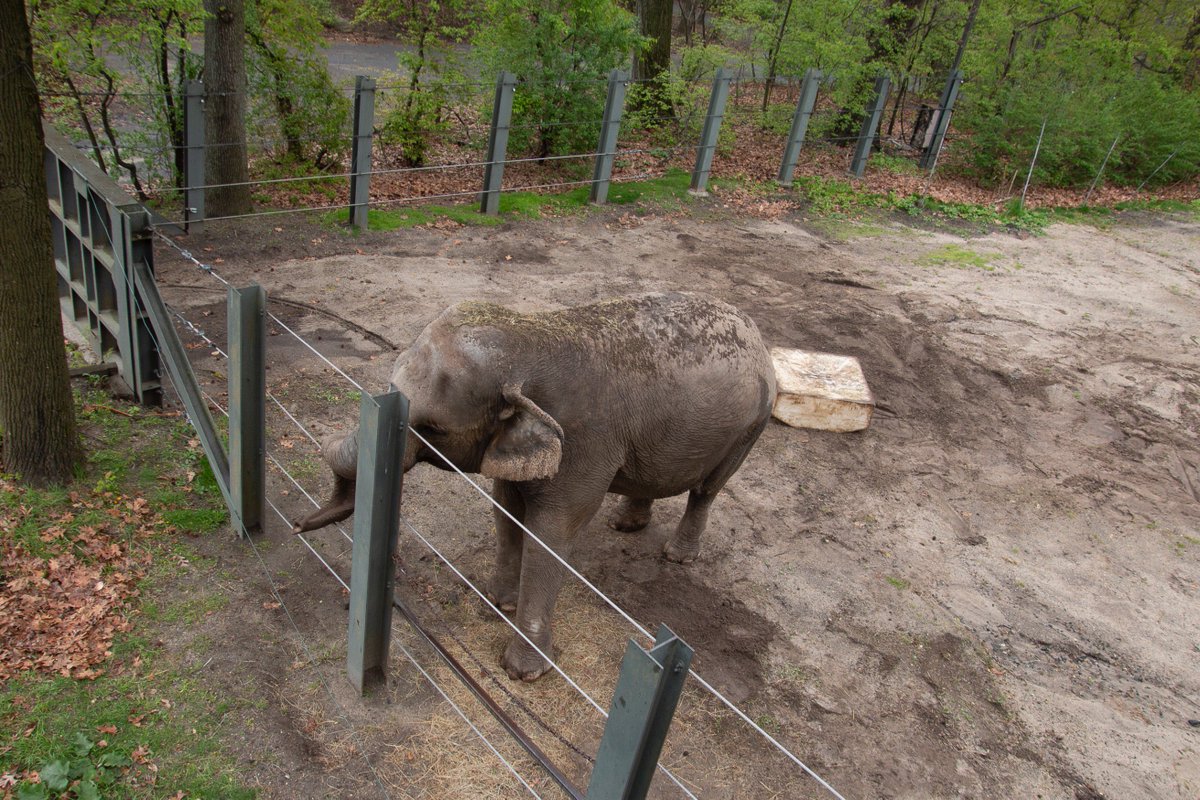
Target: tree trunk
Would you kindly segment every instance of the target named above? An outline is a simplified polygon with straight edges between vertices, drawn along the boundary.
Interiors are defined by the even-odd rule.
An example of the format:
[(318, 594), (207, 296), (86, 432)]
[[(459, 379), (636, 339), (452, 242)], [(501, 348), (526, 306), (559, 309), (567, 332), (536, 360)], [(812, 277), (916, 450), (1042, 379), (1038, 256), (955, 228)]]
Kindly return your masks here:
[(206, 182), (211, 188), (206, 190), (207, 215), (211, 217), (243, 214), (251, 211), (251, 197), (245, 127), (247, 84), (244, 50), (245, 29), (244, 0), (205, 0), (204, 7), (209, 16), (205, 21), (204, 70), (205, 98)]
[(43, 160), (44, 142), (40, 117), (40, 103), (32, 69), (32, 46), (23, 2), (0, 2), (0, 119), (0, 216), (6, 223), (0, 226), (0, 435), (2, 439), (0, 471), (17, 474), (25, 481), (39, 485), (68, 482), (79, 455), (56, 286)]
[(640, 33), (651, 40), (649, 48), (639, 54), (635, 62), (633, 78), (638, 79), (651, 80), (668, 71), (670, 66), (673, 4), (673, 0), (640, 0)]
[(794, 0), (787, 0), (787, 4), (777, 32), (777, 35), (768, 57), (768, 71), (765, 82), (761, 109), (764, 114), (768, 109), (773, 85), (777, 72), (777, 63), (779, 52), (782, 45)]
[(981, 0), (973, 0), (969, 10), (967, 19), (964, 26), (950, 71), (951, 75), (960, 68), (975, 22), (981, 4)]
[(1194, 13), (1178, 55), (1176, 65), (1176, 69), (1185, 88), (1191, 88), (1200, 82), (1200, 6)]
[(658, 114), (667, 114), (670, 110), (670, 105), (665, 95), (665, 77), (669, 75), (670, 67), (674, 0), (643, 0), (639, 3), (640, 33), (651, 41), (647, 51), (639, 52), (634, 60), (633, 78), (642, 82), (643, 90), (635, 93), (632, 99), (637, 106)]

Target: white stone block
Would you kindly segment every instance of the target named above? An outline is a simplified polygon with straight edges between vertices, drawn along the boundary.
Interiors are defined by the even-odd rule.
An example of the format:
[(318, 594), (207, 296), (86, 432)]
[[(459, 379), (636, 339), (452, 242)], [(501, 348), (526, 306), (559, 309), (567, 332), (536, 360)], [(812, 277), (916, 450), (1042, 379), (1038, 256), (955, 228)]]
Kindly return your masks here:
[(771, 349), (778, 389), (772, 414), (779, 420), (794, 427), (844, 432), (861, 430), (868, 427), (874, 410), (874, 402), (858, 360), (853, 357), (780, 348)]

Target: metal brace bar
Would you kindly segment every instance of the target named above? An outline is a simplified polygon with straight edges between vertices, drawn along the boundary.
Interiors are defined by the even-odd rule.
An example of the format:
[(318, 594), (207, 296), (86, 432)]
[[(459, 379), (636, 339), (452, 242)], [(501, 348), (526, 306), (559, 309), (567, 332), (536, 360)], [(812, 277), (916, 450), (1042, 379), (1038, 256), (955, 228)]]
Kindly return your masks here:
[(660, 625), (654, 648), (647, 652), (630, 639), (622, 664), (608, 719), (597, 754), (587, 794), (588, 800), (640, 800), (646, 796), (693, 656), (693, 649), (680, 639), (664, 625)]
[(132, 272), (136, 291), (141, 305), (145, 308), (156, 338), (166, 357), (162, 359), (181, 398), (189, 418), (196, 430), (202, 446), (207, 456), (227, 506), (234, 507), (230, 491), (230, 475), (229, 462), (207, 406), (203, 399), (185, 350), (172, 323), (149, 268), (143, 261), (135, 261)]

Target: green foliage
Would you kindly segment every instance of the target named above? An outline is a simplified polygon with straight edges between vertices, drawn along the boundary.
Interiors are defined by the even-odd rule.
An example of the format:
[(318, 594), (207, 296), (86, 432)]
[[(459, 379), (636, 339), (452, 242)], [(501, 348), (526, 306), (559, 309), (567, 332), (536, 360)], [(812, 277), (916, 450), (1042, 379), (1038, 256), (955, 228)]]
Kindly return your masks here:
[(404, 90), (382, 90), (377, 100), (377, 113), (382, 121), (380, 135), (382, 143), (398, 145), (405, 166), (425, 165), (430, 144), (449, 130), (449, 112), (456, 104), (466, 100), (463, 89), (467, 81), (460, 64), (456, 46), (469, 38), (472, 33), (470, 0), (447, 0), (443, 2), (395, 2), (391, 0), (366, 0), (359, 10), (356, 18), (361, 21), (385, 21), (396, 30), (399, 41), (406, 46), (398, 53), (399, 71), (382, 77), (380, 84), (405, 84)]
[(965, 65), (974, 78), (955, 123), (972, 134), (967, 166), (971, 174), (986, 182), (1005, 183), (1027, 171), (1042, 122), (1047, 125), (1033, 178), (1035, 185), (1086, 186), (1093, 180), (1110, 146), (1117, 141), (1104, 173), (1109, 182), (1139, 185), (1170, 157), (1151, 183), (1169, 183), (1195, 174), (1200, 167), (1200, 97), (1181, 82), (1175, 68), (1184, 27), (1168, 21), (1183, 18), (1185, 4), (1168, 2), (1157, 12), (1135, 1), (1119, 8), (1104, 0), (1095, 0), (1049, 15), (1042, 6), (1016, 4), (987, 18), (987, 35), (1000, 49), (973, 48)]
[[(144, 196), (142, 181), (148, 176), (173, 178), (178, 167), (176, 146), (183, 144), (182, 81), (198, 76), (198, 58), (192, 54), (186, 38), (201, 30), (202, 0), (108, 0), (100, 5), (90, 0), (30, 0), (29, 7), (37, 76), (48, 116), (73, 136), (85, 138), (98, 165), (110, 173), (118, 168), (127, 172), (137, 191)], [(134, 131), (118, 127), (116, 115), (119, 104), (133, 107), (123, 109), (151, 122), (150, 128)], [(118, 95), (126, 89), (126, 80), (114, 65), (118, 60), (127, 64), (139, 92), (117, 103)], [(141, 170), (130, 154), (136, 149), (146, 164)]]
[(246, 8), (247, 72), (251, 91), (249, 99), (248, 134), (252, 138), (280, 137), (284, 153), (291, 162), (308, 162), (319, 168), (330, 166), (344, 156), (349, 148), (345, 127), (350, 110), (350, 100), (335, 87), (329, 75), (326, 61), (319, 48), (323, 46), (321, 18), (328, 13), (328, 5), (320, 0), (250, 0)]
[[(631, 85), (622, 122), (622, 130), (638, 130), (648, 132), (656, 144), (667, 147), (697, 140), (703, 127), (712, 91), (712, 82), (718, 69), (736, 62), (739, 57), (733, 50), (720, 45), (708, 44), (684, 49), (669, 73), (660, 76), (658, 85), (652, 90), (640, 84)], [(723, 125), (719, 132), (718, 147), (724, 152), (733, 145), (734, 131), (731, 125)], [(651, 103), (643, 102), (642, 97), (653, 92), (655, 101)]]
[(102, 797), (102, 792), (112, 794), (120, 782), (123, 770), (127, 771), (134, 763), (128, 755), (117, 750), (107, 750), (97, 751), (95, 742), (82, 732), (77, 731), (72, 739), (66, 757), (45, 763), (37, 770), (39, 777), (38, 784), (25, 779), (17, 784), (17, 800), (45, 800), (49, 798), (67, 797), (79, 800), (91, 800)]
[(514, 73), (520, 82), (513, 100), (514, 127), (509, 138), (509, 154), (528, 153), (538, 156), (586, 152), (595, 147), (606, 94), (606, 77), (611, 70), (628, 64), (633, 47), (640, 46), (634, 16), (611, 0), (487, 0), (486, 22), (475, 36), (475, 58), (483, 75), (495, 75), (504, 69)]

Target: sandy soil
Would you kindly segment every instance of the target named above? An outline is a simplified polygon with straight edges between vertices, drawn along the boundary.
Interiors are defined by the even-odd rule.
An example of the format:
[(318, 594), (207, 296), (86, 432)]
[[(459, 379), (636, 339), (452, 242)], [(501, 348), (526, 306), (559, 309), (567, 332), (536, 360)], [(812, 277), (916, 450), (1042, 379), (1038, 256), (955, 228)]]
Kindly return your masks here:
[[(351, 236), (289, 217), (241, 227), (211, 225), (185, 245), (236, 283), (260, 281), (274, 298), (308, 304), (337, 316), (273, 302), (271, 308), (369, 389), (383, 389), (394, 354), (379, 341), (405, 344), (448, 303), (481, 297), (525, 310), (565, 306), (632, 291), (685, 288), (710, 293), (749, 312), (771, 344), (858, 356), (880, 407), (871, 428), (855, 435), (800, 431), (773, 422), (714, 508), (702, 555), (690, 566), (667, 564), (657, 554), (682, 508), (682, 499), (663, 502), (643, 534), (616, 534), (605, 525), (611, 501), (590, 525), (571, 559), (594, 582), (649, 627), (664, 621), (697, 649), (696, 669), (847, 797), (1197, 798), (1200, 790), (1200, 646), (1200, 222), (1174, 218), (1126, 217), (1109, 227), (1056, 226), (1042, 236), (918, 229), (887, 218), (866, 224), (732, 217), (714, 206), (650, 217), (599, 211), (587, 218)], [(527, 794), (397, 650), (388, 689), (360, 702), (342, 677), (345, 615), (341, 590), (274, 516), (260, 546), (296, 627), (272, 604), (263, 575), (246, 555), (235, 601), (208, 623), (231, 668), (251, 663), (260, 681), (226, 679), (226, 691), (266, 693), (239, 745), (249, 778), (269, 797), (519, 797)], [(585, 784), (602, 723), (556, 675), (530, 685), (511, 684), (497, 667), (508, 630), (405, 529), (398, 590), (570, 775)], [(663, 759), (700, 798), (831, 796), (691, 684)], [(491, 556), (490, 513), (473, 489), (451, 475), (421, 466), (406, 479), (404, 514), (469, 576), (485, 577)], [(561, 664), (606, 708), (629, 626), (581, 587), (565, 589), (557, 616)], [(268, 378), (272, 393), (318, 435), (352, 424), (358, 409), (347, 384), (272, 325)], [(169, 302), (223, 343), (224, 303), (217, 284), (160, 246), (158, 271)], [(557, 793), (398, 621), (394, 638), (425, 665), (544, 797)], [(311, 444), (272, 408), (269, 446), (311, 492), (325, 494), (329, 482)], [(312, 542), (343, 575), (350, 571), (346, 540), (331, 529)], [(291, 517), (310, 506), (272, 467), (272, 499)], [(201, 346), (193, 351), (201, 379), (214, 381), (225, 368)], [(681, 795), (660, 775), (653, 796)], [(222, 541), (223, 559), (237, 561), (237, 546)]]

